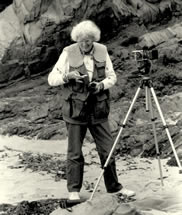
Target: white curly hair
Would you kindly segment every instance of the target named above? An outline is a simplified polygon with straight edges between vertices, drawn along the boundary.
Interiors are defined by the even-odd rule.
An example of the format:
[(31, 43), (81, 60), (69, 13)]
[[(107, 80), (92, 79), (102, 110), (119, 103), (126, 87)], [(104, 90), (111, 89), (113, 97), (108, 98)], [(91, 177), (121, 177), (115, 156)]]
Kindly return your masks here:
[(88, 36), (93, 37), (94, 42), (95, 41), (99, 41), (100, 40), (100, 36), (101, 32), (100, 30), (94, 22), (89, 20), (84, 20), (86, 21), (83, 21), (74, 26), (71, 32), (71, 39), (76, 42), (77, 42), (80, 37), (82, 37), (83, 38)]

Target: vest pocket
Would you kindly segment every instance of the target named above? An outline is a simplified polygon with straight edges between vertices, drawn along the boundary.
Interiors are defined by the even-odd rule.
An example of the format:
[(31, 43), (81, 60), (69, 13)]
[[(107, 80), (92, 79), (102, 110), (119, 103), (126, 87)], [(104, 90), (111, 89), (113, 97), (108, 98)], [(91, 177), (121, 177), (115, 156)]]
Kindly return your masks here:
[(74, 119), (78, 119), (87, 120), (85, 119), (86, 117), (86, 111), (85, 102), (78, 99), (75, 99), (71, 101), (71, 108), (70, 117)]
[(105, 74), (105, 67), (106, 63), (104, 62), (97, 62), (96, 65), (97, 70), (98, 80), (102, 80), (106, 77)]
[(70, 117), (70, 100), (63, 100), (62, 110), (62, 114), (66, 116)]
[(84, 83), (80, 83), (76, 82), (72, 85), (72, 90), (75, 92), (83, 93), (84, 91)]
[(96, 100), (96, 104), (94, 106), (94, 115), (96, 119), (102, 119), (108, 117), (110, 110), (110, 103), (107, 95), (105, 94), (100, 95), (102, 96), (98, 95), (97, 94)]

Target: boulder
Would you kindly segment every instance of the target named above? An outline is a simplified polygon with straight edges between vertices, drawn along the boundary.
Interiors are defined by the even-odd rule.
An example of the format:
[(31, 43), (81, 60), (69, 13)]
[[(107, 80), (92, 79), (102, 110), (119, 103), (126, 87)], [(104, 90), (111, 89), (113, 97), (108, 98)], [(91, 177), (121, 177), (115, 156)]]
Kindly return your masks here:
[(71, 3), (63, 1), (59, 1), (53, 0), (54, 1), (38, 0), (39, 1), (31, 0), (15, 0), (13, 3), (13, 7), (21, 25), (21, 29), (24, 36), (26, 42), (33, 44), (42, 36), (45, 28), (50, 26), (54, 27), (54, 24), (58, 25), (67, 21), (71, 18), (73, 18), (73, 11), (77, 9), (80, 5), (82, 1), (80, 0), (76, 0)]
[[(88, 215), (96, 214), (97, 215), (141, 215), (141, 214), (135, 207), (130, 204), (124, 203), (117, 198), (116, 196), (112, 195), (102, 195), (98, 198), (99, 197), (95, 197), (91, 200), (93, 201), (87, 201), (83, 203), (76, 206), (72, 207), (72, 213), (75, 215), (85, 215), (85, 213)], [(54, 211), (49, 215), (58, 215), (60, 214), (65, 215), (69, 215), (71, 212), (67, 210), (59, 208), (58, 209)]]

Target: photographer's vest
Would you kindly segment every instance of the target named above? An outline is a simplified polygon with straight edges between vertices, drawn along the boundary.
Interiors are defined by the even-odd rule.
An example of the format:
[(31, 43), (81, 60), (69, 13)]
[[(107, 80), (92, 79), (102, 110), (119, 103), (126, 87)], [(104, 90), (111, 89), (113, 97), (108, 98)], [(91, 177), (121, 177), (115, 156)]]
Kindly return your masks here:
[[(64, 84), (63, 91), (63, 95), (64, 101), (62, 109), (63, 117), (65, 121), (76, 124), (97, 123), (107, 120), (109, 112), (109, 90), (104, 90), (94, 95), (89, 91), (88, 86), (89, 83), (88, 74), (83, 61), (83, 56), (77, 43), (75, 43), (65, 48), (68, 54), (68, 59), (70, 67), (69, 72), (75, 70), (79, 71), (80, 75), (88, 75), (84, 79), (83, 83), (79, 83), (73, 80), (68, 83)], [(93, 56), (94, 68), (92, 80), (93, 81), (99, 82), (105, 79), (105, 70), (107, 49), (104, 45), (94, 42)]]

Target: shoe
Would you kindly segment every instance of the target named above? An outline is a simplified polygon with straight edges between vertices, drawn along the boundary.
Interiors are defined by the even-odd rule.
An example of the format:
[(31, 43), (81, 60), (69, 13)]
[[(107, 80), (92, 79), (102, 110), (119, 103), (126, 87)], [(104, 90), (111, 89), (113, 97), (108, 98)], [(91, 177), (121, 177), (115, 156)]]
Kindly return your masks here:
[(123, 196), (132, 197), (136, 195), (136, 193), (134, 191), (126, 189), (127, 188), (122, 188), (118, 193), (122, 194)]
[(69, 192), (69, 196), (68, 199), (71, 200), (80, 200), (79, 192)]

